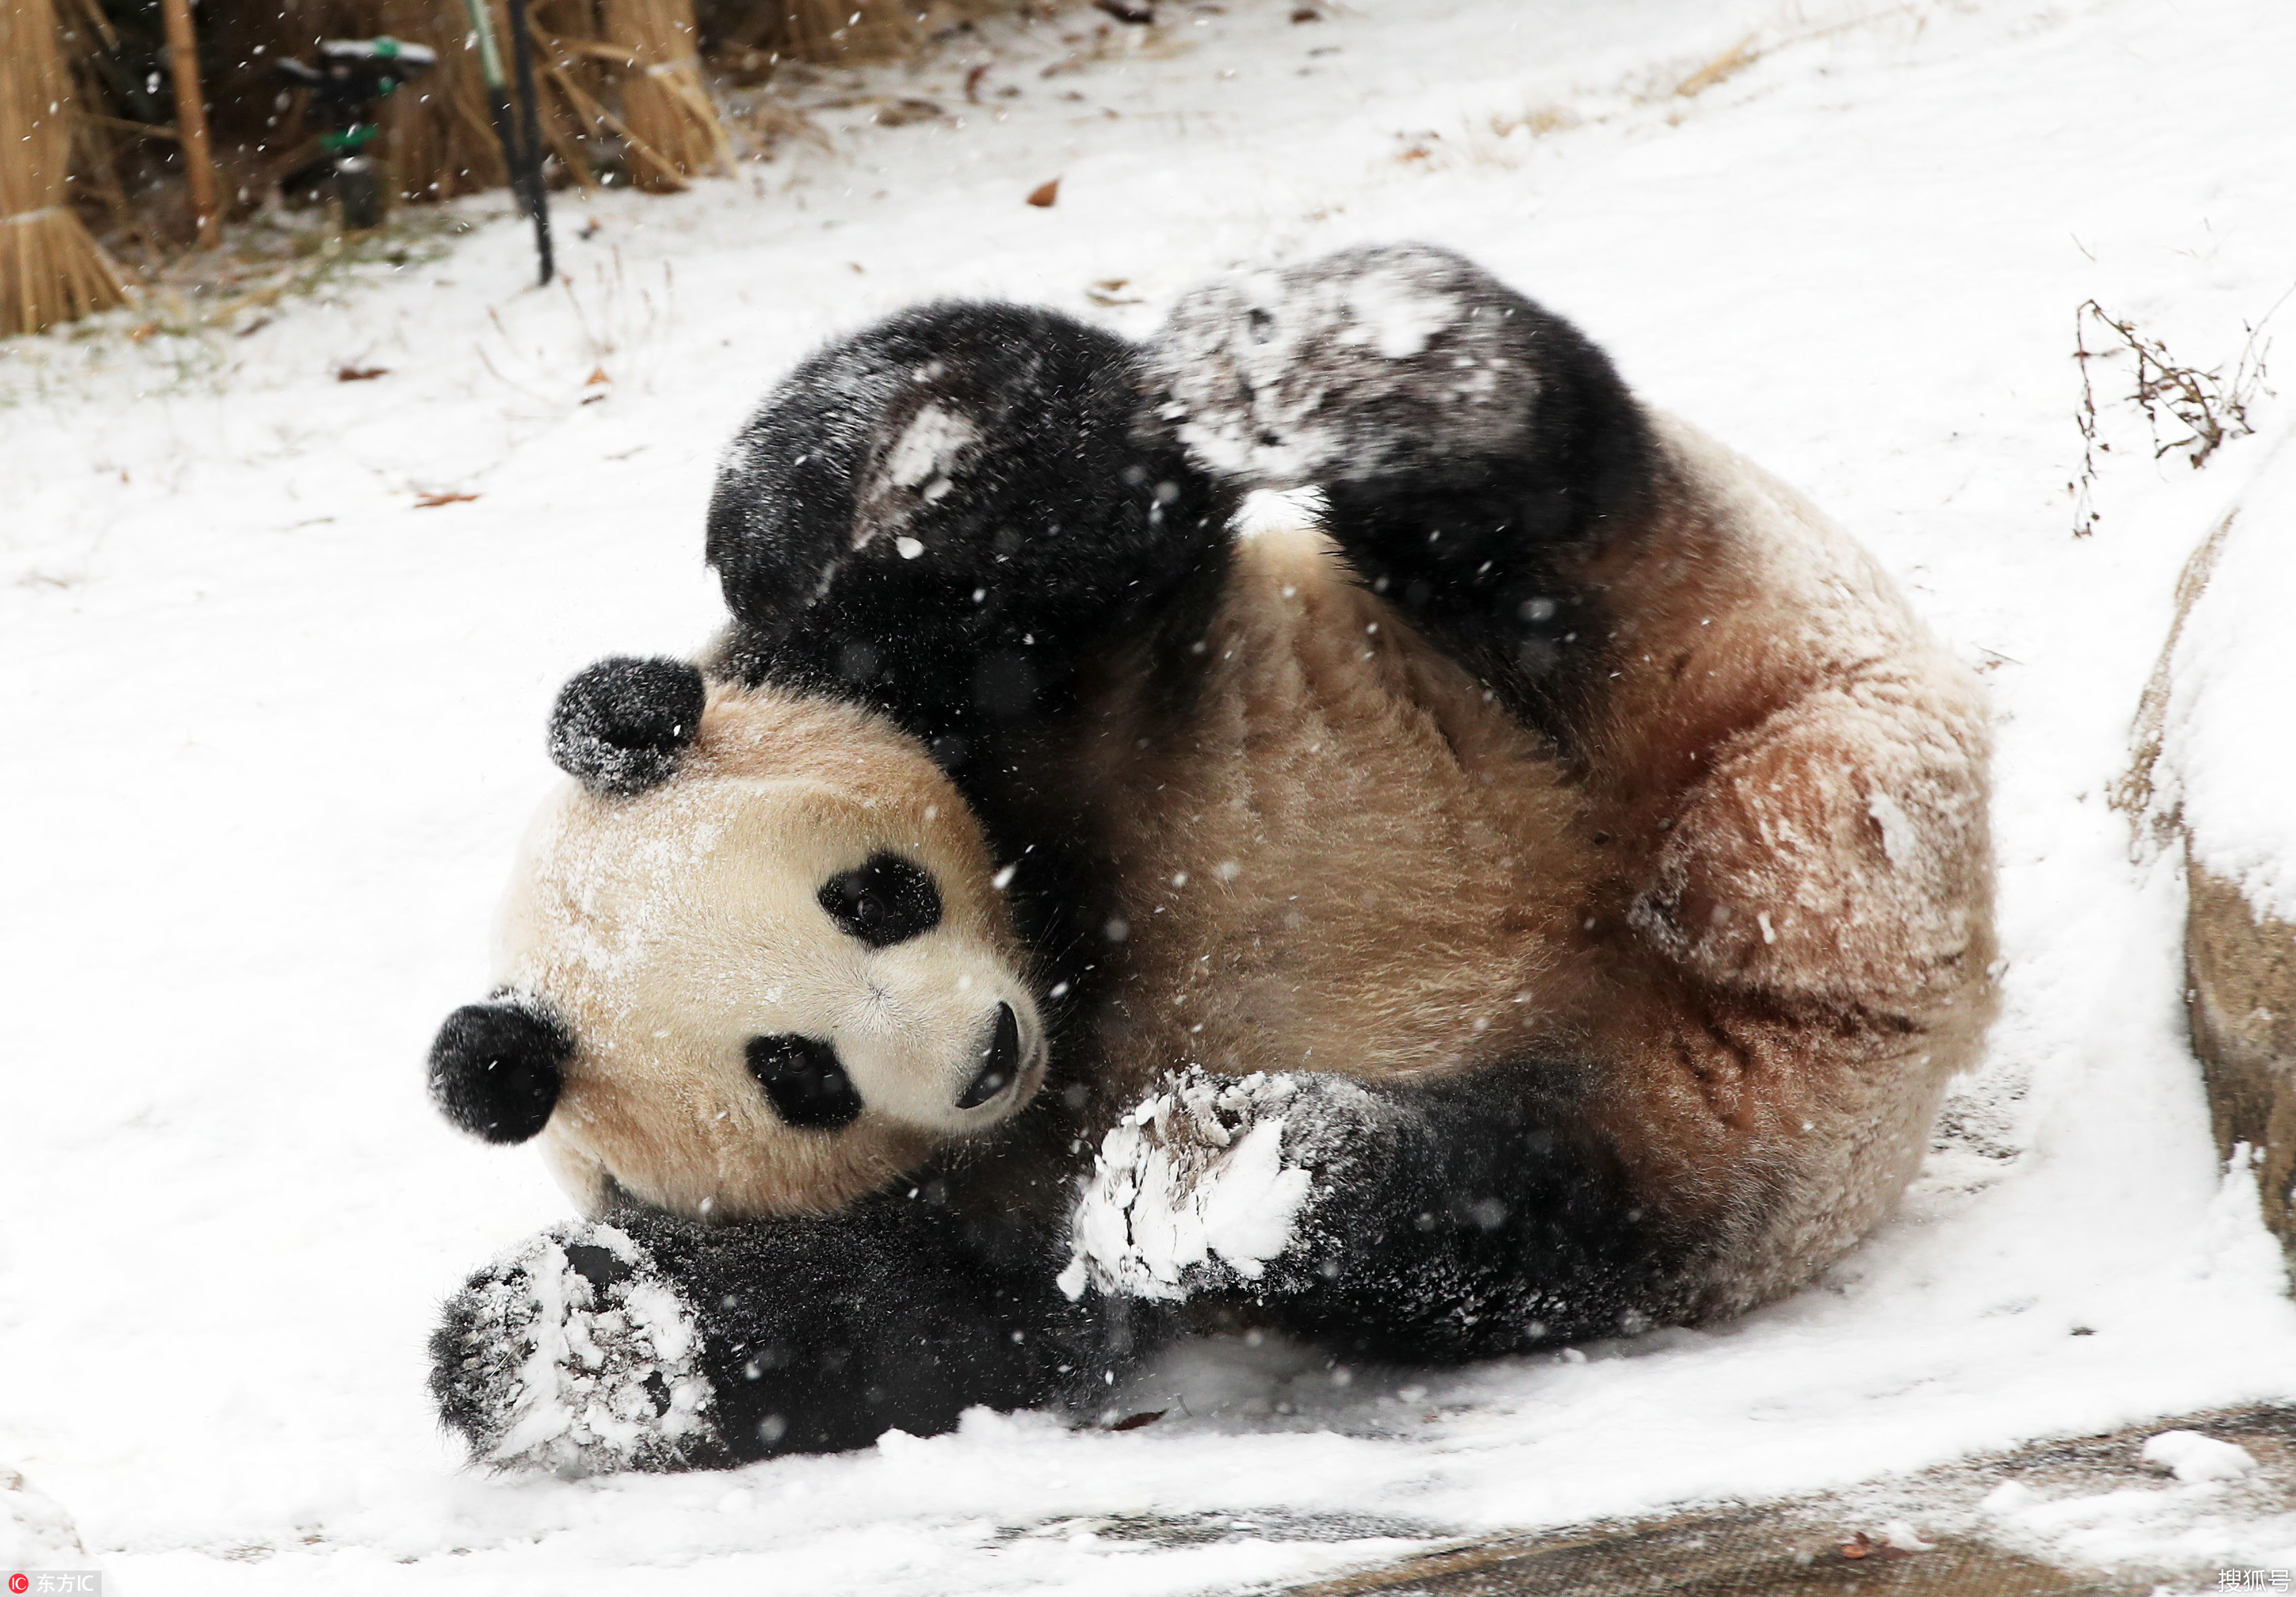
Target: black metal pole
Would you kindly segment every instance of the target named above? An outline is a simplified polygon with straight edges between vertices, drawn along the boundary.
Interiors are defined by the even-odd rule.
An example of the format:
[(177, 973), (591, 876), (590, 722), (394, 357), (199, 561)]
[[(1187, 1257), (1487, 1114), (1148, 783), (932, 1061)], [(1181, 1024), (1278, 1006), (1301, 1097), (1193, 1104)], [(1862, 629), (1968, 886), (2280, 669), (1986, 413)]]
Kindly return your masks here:
[[(526, 152), (530, 146), (519, 138), (487, 0), (464, 0), (477, 46), (493, 125), (504, 155), (509, 188), (523, 211), (537, 221), (540, 280), (545, 285), (552, 276), (552, 256), (537, 154), (530, 162)], [(520, 41), (529, 47), (516, 50), (529, 106), (532, 107), (530, 43), (523, 27), (523, 4), (519, 5)]]
[(529, 204), (535, 222), (540, 283), (547, 285), (554, 273), (549, 226), (546, 193), (542, 176), (540, 141), (531, 38), (526, 0), (507, 0), (521, 121), (521, 135)]
[(508, 185), (522, 213), (531, 216), (533, 209), (527, 184), (525, 164), (515, 126), (507, 86), (498, 81), (489, 85), (488, 94), (490, 115), (504, 155)]

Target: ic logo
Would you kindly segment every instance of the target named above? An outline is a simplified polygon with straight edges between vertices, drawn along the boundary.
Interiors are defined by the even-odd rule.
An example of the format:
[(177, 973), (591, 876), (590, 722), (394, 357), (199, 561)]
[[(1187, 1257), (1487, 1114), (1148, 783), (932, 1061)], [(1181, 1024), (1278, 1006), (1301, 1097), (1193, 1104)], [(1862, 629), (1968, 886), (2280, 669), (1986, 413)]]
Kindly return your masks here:
[(12, 1574), (7, 1582), (8, 1592), (20, 1597), (29, 1590), (29, 1581), (25, 1574), (19, 1572)]

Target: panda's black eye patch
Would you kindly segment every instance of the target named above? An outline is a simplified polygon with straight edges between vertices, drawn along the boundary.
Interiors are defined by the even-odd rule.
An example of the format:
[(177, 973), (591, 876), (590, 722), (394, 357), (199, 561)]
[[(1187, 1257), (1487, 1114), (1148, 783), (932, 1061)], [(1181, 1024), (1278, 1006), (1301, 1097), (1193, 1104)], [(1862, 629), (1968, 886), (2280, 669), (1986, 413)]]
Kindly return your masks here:
[(845, 931), (876, 948), (900, 943), (937, 927), (942, 916), (941, 900), (931, 875), (912, 862), (890, 853), (879, 853), (857, 869), (841, 872), (826, 881), (817, 896), (821, 906)]
[(862, 1099), (841, 1066), (832, 1044), (792, 1034), (752, 1037), (745, 1046), (747, 1066), (785, 1124), (802, 1128), (833, 1129), (849, 1124), (863, 1110)]

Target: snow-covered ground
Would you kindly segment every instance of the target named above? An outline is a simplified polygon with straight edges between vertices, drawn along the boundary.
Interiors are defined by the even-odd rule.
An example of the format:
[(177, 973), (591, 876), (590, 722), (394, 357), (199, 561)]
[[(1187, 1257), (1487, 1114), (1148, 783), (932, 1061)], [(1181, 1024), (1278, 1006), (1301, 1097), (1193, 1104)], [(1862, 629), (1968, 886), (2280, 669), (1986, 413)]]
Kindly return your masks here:
[[(116, 1593), (514, 1593), (588, 1589), (669, 1565), (685, 1593), (1181, 1593), (1308, 1576), (1449, 1534), (1834, 1485), (1988, 1447), (2296, 1391), (2296, 1314), (2244, 1184), (2222, 1179), (2180, 1026), (2177, 863), (2136, 862), (2107, 796), (2185, 554), (2265, 454), (2261, 438), (2228, 445), (2202, 473), (2152, 458), (2134, 414), (2112, 409), (2093, 537), (2074, 539), (2074, 307), (2092, 296), (2201, 366), (2226, 363), (2296, 274), (2296, 10), (2271, 0), (1355, 0), (1306, 25), (1273, 0), (1166, 1), (1152, 40), (1092, 45), (1093, 12), (1002, 42), (968, 105), (969, 46), (869, 87), (939, 102), (948, 117), (838, 133), (679, 199), (562, 200), (566, 289), (529, 290), (526, 233), (496, 218), (435, 262), (369, 270), (250, 332), (27, 342), (0, 356), (0, 1458), (68, 1514)], [(1740, 1323), (1439, 1377), (1325, 1368), (1282, 1348), (1207, 1346), (1120, 1396), (1166, 1419), (1121, 1434), (983, 1413), (954, 1436), (678, 1479), (504, 1480), (466, 1473), (430, 1420), (422, 1339), (463, 1272), (565, 1209), (534, 1156), (459, 1141), (423, 1102), (419, 1064), (439, 1019), (480, 992), (491, 905), (524, 817), (549, 781), (539, 725), (556, 683), (601, 652), (693, 648), (718, 613), (699, 536), (716, 452), (763, 386), (822, 336), (922, 296), (980, 292), (1044, 301), (1140, 333), (1181, 286), (1230, 265), (1395, 237), (1456, 245), (1582, 323), (1643, 390), (1799, 483), (1869, 541), (1996, 692), (2006, 1012), (1902, 1216), (1819, 1287)], [(2296, 1526), (2205, 1517), (2206, 1484), (2121, 1508), (2002, 1504), (2002, 1522), (2061, 1549), (2296, 1564)]]

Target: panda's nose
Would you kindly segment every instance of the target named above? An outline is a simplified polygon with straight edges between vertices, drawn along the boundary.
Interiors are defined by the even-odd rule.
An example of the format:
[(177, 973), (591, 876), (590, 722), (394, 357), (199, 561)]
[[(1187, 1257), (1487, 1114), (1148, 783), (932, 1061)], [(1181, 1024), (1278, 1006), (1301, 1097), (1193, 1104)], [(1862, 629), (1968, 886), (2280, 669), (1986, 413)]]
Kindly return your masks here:
[(987, 1104), (1013, 1084), (1019, 1073), (1020, 1043), (1017, 1018), (1010, 1005), (1000, 1003), (990, 1041), (981, 1051), (982, 1067), (956, 1101), (956, 1107), (964, 1110)]

